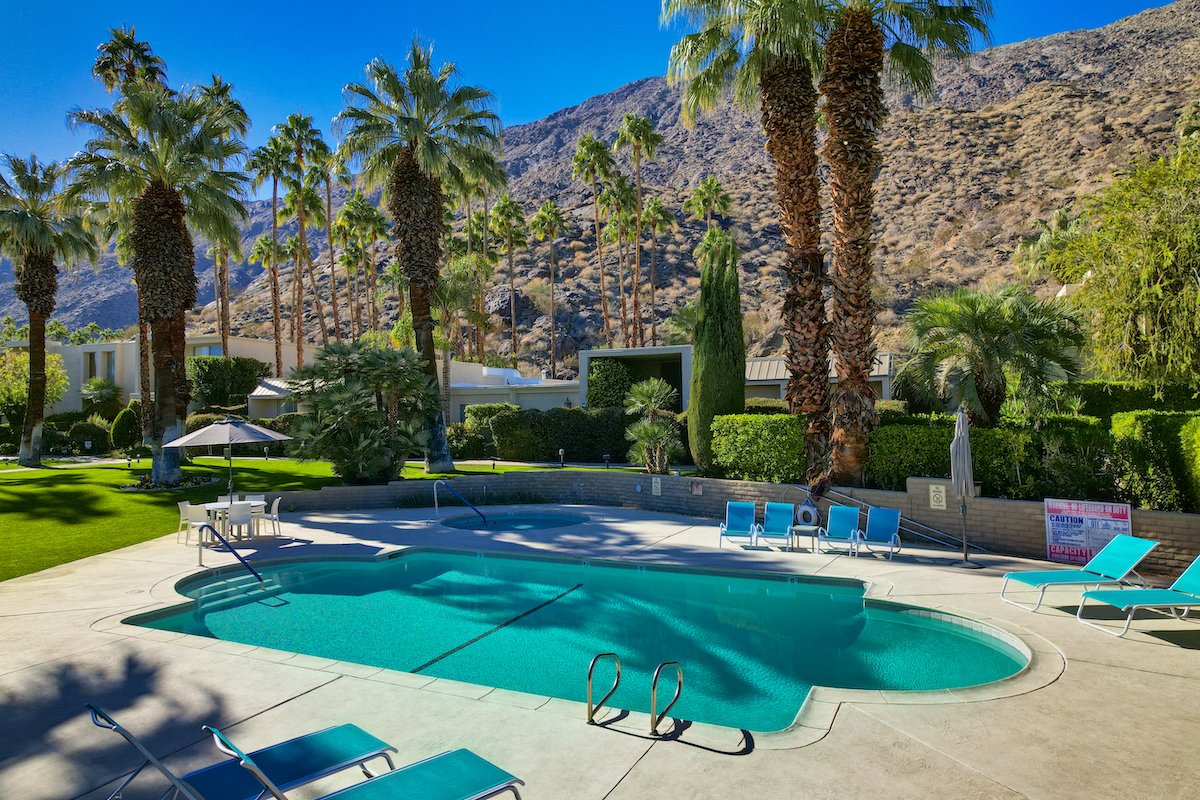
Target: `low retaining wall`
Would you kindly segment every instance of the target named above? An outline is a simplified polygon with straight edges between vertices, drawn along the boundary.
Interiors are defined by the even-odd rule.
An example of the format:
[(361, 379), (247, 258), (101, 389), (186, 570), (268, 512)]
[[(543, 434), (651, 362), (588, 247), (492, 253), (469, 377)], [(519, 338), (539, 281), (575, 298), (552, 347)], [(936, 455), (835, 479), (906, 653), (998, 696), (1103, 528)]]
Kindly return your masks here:
[[(806, 494), (791, 485), (702, 478), (640, 475), (616, 470), (577, 471), (563, 470), (458, 476), (452, 480), (453, 489), (478, 505), (517, 503), (567, 503), (623, 507), (722, 519), (727, 500), (802, 502)], [(1046, 544), (1042, 503), (979, 497), (969, 501), (967, 512), (968, 539), (993, 552), (1035, 558), (1045, 558)], [(313, 491), (278, 492), (283, 511), (325, 511), (347, 509), (433, 506), (433, 481), (409, 480), (374, 486), (335, 486)], [(1200, 515), (1137, 510), (1133, 512), (1133, 533), (1162, 542), (1147, 561), (1148, 572), (1177, 576), (1200, 552)], [(949, 497), (946, 510), (930, 509), (929, 484), (949, 484), (947, 479), (909, 478), (906, 492), (838, 487), (840, 491), (873, 505), (899, 508), (905, 517), (957, 536), (961, 525), (957, 502)], [(438, 497), (443, 504), (458, 504), (451, 493), (442, 489)]]

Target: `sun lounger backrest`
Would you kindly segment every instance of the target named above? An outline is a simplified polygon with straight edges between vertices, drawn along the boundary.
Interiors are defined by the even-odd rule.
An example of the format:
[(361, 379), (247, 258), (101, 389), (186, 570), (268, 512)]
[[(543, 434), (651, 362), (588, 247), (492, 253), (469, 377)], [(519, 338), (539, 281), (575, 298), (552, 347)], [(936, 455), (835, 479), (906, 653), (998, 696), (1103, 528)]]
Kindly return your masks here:
[(868, 510), (867, 524), (865, 535), (865, 539), (872, 542), (890, 542), (894, 536), (898, 534), (900, 518), (900, 513), (898, 509), (879, 507), (873, 507)]
[(1198, 556), (1194, 562), (1187, 568), (1171, 586), (1173, 590), (1189, 594), (1200, 596), (1200, 556)]
[(288, 800), (281, 790), (270, 780), (249, 755), (242, 751), (235, 745), (218, 729), (205, 725), (203, 729), (212, 735), (217, 749), (229, 756), (239, 760), (244, 767), (261, 783), (267, 793), (280, 800)]
[(1113, 539), (1084, 565), (1083, 570), (1104, 576), (1116, 580), (1120, 580), (1133, 570), (1159, 542), (1123, 534), (1119, 534)]
[(182, 797), (188, 800), (198, 800), (197, 796), (155, 756), (149, 750), (139, 739), (118, 723), (102, 709), (90, 703), (85, 703), (85, 708), (90, 712), (93, 724), (99, 727), (111, 730), (121, 735), (143, 757), (144, 762), (139, 771), (147, 765), (152, 765), (161, 773)]
[(795, 509), (794, 505), (789, 503), (767, 502), (765, 508), (763, 530), (769, 533), (787, 533), (794, 520)]
[(828, 538), (849, 539), (858, 526), (859, 509), (855, 506), (847, 506), (833, 505), (828, 508), (826, 535)]
[(755, 503), (745, 501), (728, 501), (727, 505), (726, 520), (726, 531), (743, 533), (751, 531), (754, 525), (755, 515)]

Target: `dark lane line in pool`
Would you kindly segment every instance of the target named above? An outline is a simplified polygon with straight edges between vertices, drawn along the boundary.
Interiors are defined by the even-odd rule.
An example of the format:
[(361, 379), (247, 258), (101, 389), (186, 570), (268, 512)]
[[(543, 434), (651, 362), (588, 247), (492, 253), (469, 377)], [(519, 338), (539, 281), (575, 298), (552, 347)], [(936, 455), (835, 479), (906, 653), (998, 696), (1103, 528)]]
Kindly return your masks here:
[(456, 653), (490, 635), (520, 620), (582, 588), (584, 584), (579, 583), (555, 596), (515, 616), (439, 655), (419, 666), (408, 671), (415, 674)]

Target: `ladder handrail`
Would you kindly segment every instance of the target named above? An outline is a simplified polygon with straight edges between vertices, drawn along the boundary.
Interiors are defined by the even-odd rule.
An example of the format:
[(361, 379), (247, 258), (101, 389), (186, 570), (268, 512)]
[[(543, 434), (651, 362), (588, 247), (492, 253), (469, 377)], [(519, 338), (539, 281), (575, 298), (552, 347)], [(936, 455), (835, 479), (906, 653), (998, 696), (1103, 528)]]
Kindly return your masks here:
[[(613, 695), (617, 689), (621, 678), (621, 662), (619, 657), (616, 653), (607, 652), (597, 654), (590, 663), (587, 674), (587, 724), (594, 724), (594, 717)], [(613, 685), (598, 703), (593, 704), (593, 674), (598, 661), (609, 657), (615, 662), (616, 670)]]
[[(678, 661), (667, 661), (658, 665), (654, 673), (651, 687), (650, 710), (651, 720), (650, 733), (655, 736), (659, 735), (658, 726), (667, 715), (679, 699), (682, 691), (684, 679), (682, 667)], [(673, 666), (676, 671), (677, 682), (674, 694), (671, 700), (661, 713), (657, 713), (657, 688), (662, 671), (669, 666)]]
[(443, 486), (479, 516), (485, 525), (487, 525), (487, 518), (475, 505), (471, 503), (457, 491), (450, 486), (445, 479), (437, 479), (434, 484), (434, 488), (435, 514), (440, 512), (438, 496), (438, 488), (439, 484)]
[[(244, 567), (257, 579), (261, 586), (265, 584), (265, 580), (261, 574), (242, 556), (238, 553), (228, 541), (219, 533), (215, 527), (208, 523), (206, 523), (200, 526), (199, 532), (202, 537), (205, 529), (208, 529), (218, 540), (224, 544), (227, 548)], [(203, 548), (202, 541), (199, 549)]]

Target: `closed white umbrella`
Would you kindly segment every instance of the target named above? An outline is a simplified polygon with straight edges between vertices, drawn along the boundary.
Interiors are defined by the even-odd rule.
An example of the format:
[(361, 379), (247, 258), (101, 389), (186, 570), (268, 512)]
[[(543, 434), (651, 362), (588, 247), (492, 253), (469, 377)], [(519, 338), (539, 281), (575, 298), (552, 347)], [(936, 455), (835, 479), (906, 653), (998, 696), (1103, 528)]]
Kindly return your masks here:
[[(292, 437), (237, 419), (227, 418), (213, 423), (192, 433), (163, 444), (163, 447), (215, 446), (226, 447), (236, 444), (249, 444), (288, 440)], [(229, 458), (229, 481), (228, 488), (229, 494), (233, 495), (233, 479), (232, 454)]]
[(968, 422), (965, 410), (961, 406), (956, 416), (955, 434), (950, 446), (951, 478), (953, 489), (959, 499), (960, 508), (963, 552), (963, 561), (956, 564), (961, 567), (982, 568), (982, 564), (970, 561), (966, 531), (966, 499), (975, 496), (975, 488)]

